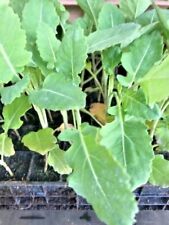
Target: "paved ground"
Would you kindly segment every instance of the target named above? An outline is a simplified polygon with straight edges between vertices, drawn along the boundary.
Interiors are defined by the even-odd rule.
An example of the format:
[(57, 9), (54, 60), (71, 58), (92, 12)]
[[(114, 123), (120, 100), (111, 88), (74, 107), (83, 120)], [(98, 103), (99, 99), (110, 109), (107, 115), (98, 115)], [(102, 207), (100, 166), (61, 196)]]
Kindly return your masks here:
[[(3, 210), (5, 211), (0, 211), (0, 225), (104, 225), (103, 223), (99, 222), (94, 213), (90, 211), (86, 212), (82, 211), (50, 211), (52, 210), (46, 211), (13, 211)], [(169, 211), (142, 211), (138, 216), (138, 220), (137, 225), (169, 225)]]

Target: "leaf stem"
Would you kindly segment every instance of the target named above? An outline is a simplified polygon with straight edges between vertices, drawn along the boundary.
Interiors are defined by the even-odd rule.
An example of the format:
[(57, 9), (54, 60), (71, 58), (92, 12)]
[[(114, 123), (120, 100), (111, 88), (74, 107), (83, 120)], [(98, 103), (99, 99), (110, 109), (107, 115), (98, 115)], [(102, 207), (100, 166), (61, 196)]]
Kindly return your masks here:
[(115, 91), (114, 96), (115, 96), (118, 108), (119, 118), (120, 125), (122, 136), (121, 134), (122, 138), (122, 143), (123, 159), (123, 163), (125, 168), (127, 168), (127, 163), (126, 158), (125, 154), (126, 156), (125, 149), (125, 135), (124, 124), (124, 120), (122, 112), (121, 103), (121, 101), (117, 93)]
[[(48, 124), (47, 117), (45, 109), (41, 109), (35, 105), (33, 105), (34, 108), (38, 115), (42, 128), (44, 129), (48, 127)], [(48, 152), (45, 156), (45, 161), (44, 172), (47, 172), (48, 166), (47, 157), (48, 159)]]
[(99, 81), (94, 73), (88, 68), (85, 69), (91, 74), (91, 75), (95, 81), (95, 82), (99, 89), (103, 97), (104, 98), (105, 98), (103, 89)]
[(12, 171), (3, 159), (3, 157), (0, 161), (0, 165), (4, 167), (6, 171), (10, 174), (11, 177), (14, 176), (14, 175)]
[(67, 111), (63, 111), (65, 110), (61, 111), (61, 114), (63, 119), (64, 125), (64, 129), (67, 129), (68, 127), (68, 116)]
[[(150, 133), (150, 137), (153, 138), (155, 134), (155, 132), (161, 117), (159, 117), (154, 123)], [(161, 114), (163, 114), (169, 105), (169, 98), (167, 101), (165, 100), (162, 105), (161, 108)]]

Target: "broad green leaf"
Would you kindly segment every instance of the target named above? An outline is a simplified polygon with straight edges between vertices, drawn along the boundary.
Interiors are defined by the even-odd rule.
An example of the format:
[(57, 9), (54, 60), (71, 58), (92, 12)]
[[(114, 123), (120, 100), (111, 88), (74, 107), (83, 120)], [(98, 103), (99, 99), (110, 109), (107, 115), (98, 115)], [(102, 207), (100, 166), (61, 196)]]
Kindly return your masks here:
[(40, 130), (39, 130), (36, 132), (31, 132), (25, 135), (22, 139), (23, 144), (31, 150), (36, 152), (42, 155), (44, 155), (48, 153), (49, 151), (53, 150), (56, 146), (56, 141), (57, 141), (54, 135), (53, 134), (53, 129), (49, 128), (45, 128)]
[[(111, 28), (117, 25), (121, 24), (125, 22), (124, 18), (120, 10), (115, 6), (109, 3), (105, 3), (99, 15), (98, 24), (98, 28), (101, 29), (106, 29)], [(105, 70), (108, 74), (113, 74), (115, 66), (117, 66), (120, 61), (121, 57), (121, 48), (118, 46), (114, 46), (107, 49), (102, 52), (102, 58), (103, 66)]]
[(113, 26), (118, 25), (124, 23), (125, 21), (124, 17), (120, 10), (114, 5), (113, 5), (110, 3), (105, 3), (101, 10), (100, 15), (99, 13), (98, 24), (98, 29), (105, 29), (115, 27)]
[(69, 186), (73, 188), (76, 192), (78, 194), (86, 198), (88, 202), (92, 205), (99, 218), (107, 224), (110, 225), (131, 225), (133, 222), (135, 213), (137, 212), (137, 208), (132, 193), (128, 190), (130, 190), (129, 179), (125, 172), (113, 157), (109, 154), (108, 150), (103, 147), (99, 145), (98, 134), (98, 129), (85, 124), (78, 130), (67, 130), (62, 133), (59, 138), (64, 141), (69, 141), (72, 145), (66, 153), (65, 157), (73, 171), (69, 178), (68, 177)]
[(50, 73), (55, 72), (49, 68), (47, 68), (47, 63), (43, 61), (43, 60), (40, 56), (40, 54), (35, 45), (34, 48), (32, 50), (32, 55), (33, 53), (32, 57), (33, 63), (33, 67), (35, 67), (40, 70), (43, 76), (46, 77), (47, 77)]
[(76, 19), (74, 23), (78, 25), (76, 26), (80, 26), (84, 31), (84, 33), (87, 37), (89, 35), (92, 30), (93, 26), (93, 22), (88, 15), (88, 14), (85, 13), (83, 17), (80, 17)]
[(14, 76), (18, 77), (17, 73), (22, 72), (25, 65), (30, 61), (30, 57), (31, 57), (30, 53), (25, 50), (26, 42), (26, 37), (25, 32), (21, 29), (20, 24), (19, 17), (15, 14), (11, 8), (7, 6), (2, 6), (4, 7), (0, 7), (0, 16), (1, 20), (0, 31), (0, 83), (6, 83), (10, 81), (11, 81)]
[(164, 159), (165, 158), (161, 155), (156, 155), (154, 161), (153, 159), (152, 171), (149, 181), (151, 184), (160, 186), (165, 187), (169, 187), (169, 175), (168, 177), (169, 171), (169, 161)]
[(157, 128), (155, 132), (156, 141), (158, 145), (158, 149), (161, 151), (169, 151), (169, 125), (165, 120), (165, 119), (161, 121), (160, 121)]
[(107, 49), (102, 52), (102, 61), (104, 69), (107, 73), (111, 75), (114, 74), (114, 70), (116, 66), (120, 63), (122, 52), (120, 46), (115, 46), (111, 47)]
[(140, 25), (132, 23), (125, 23), (127, 24), (122, 24), (115, 26), (112, 28), (101, 30), (99, 30), (95, 32), (90, 34), (87, 39), (88, 45), (88, 53), (92, 53), (96, 51), (101, 51), (112, 46), (126, 42), (129, 38), (131, 39), (133, 35), (138, 34), (138, 33), (140, 26)]
[(72, 170), (68, 165), (66, 162), (65, 157), (65, 151), (59, 149), (59, 147), (56, 147), (56, 148), (49, 152), (48, 158), (47, 161), (49, 165), (53, 167), (54, 171), (55, 171), (62, 175), (65, 174), (69, 174), (73, 171)]
[[(18, 0), (20, 1), (16, 0), (9, 0), (10, 2), (10, 6), (13, 8), (14, 12), (18, 14), (21, 19), (22, 16), (22, 12), (26, 3), (29, 1), (27, 0)], [(5, 1), (7, 0), (3, 0)]]
[(22, 25), (23, 27), (26, 31), (28, 39), (29, 40), (33, 42), (37, 41), (36, 40), (37, 33), (37, 29), (42, 22), (48, 24), (55, 32), (56, 27), (59, 23), (59, 18), (56, 12), (53, 2), (52, 2), (48, 0), (29, 0), (27, 4), (25, 6), (23, 12), (22, 19), (23, 17)]
[(66, 27), (67, 29), (67, 24), (69, 17), (69, 13), (66, 9), (64, 5), (58, 0), (56, 1), (57, 0), (53, 0), (53, 1), (57, 15), (58, 15), (60, 20), (60, 24), (64, 32), (65, 32)]
[(6, 104), (11, 104), (15, 99), (16, 98), (20, 97), (21, 95), (25, 90), (29, 84), (30, 82), (30, 80), (28, 76), (24, 76), (22, 79), (15, 84), (8, 87), (4, 87), (0, 90), (1, 96), (1, 100), (3, 104), (8, 105)]
[(41, 23), (37, 30), (37, 41), (36, 41), (38, 49), (40, 53), (40, 55), (44, 61), (48, 63), (48, 67), (52, 69), (53, 69), (56, 64), (57, 58), (57, 51), (59, 47), (61, 41), (57, 40), (56, 35), (52, 28), (47, 24), (43, 23)]
[(0, 7), (6, 5), (8, 5), (10, 1), (11, 0), (1, 0), (0, 3)]
[(123, 12), (125, 16), (131, 20), (135, 19), (136, 18), (140, 15), (151, 5), (151, 1), (149, 0), (120, 0), (120, 7)]
[(165, 99), (169, 96), (169, 90), (168, 86), (169, 82), (169, 56), (167, 56), (160, 64), (156, 65), (140, 80), (140, 84), (144, 92), (146, 97), (149, 104), (154, 104), (155, 102), (159, 102)]
[(141, 185), (146, 183), (150, 175), (153, 156), (153, 150), (151, 146), (151, 140), (148, 134), (146, 126), (140, 121), (133, 119), (128, 119), (127, 121), (123, 121), (120, 119), (116, 119), (116, 120), (108, 124), (102, 128), (101, 133), (102, 139), (101, 144), (107, 148), (112, 154), (124, 167), (131, 178), (130, 180), (133, 190)]
[(34, 104), (42, 108), (44, 108), (56, 111), (57, 110), (67, 110), (80, 108), (84, 108), (85, 104), (85, 95), (81, 90), (80, 88), (72, 84), (72, 82), (65, 80), (65, 78), (59, 74), (54, 73), (54, 74), (49, 75), (45, 80), (43, 86), (43, 88), (37, 91), (32, 92), (30, 95), (30, 101)]
[(4, 123), (2, 127), (6, 132), (10, 129), (19, 129), (23, 122), (20, 119), (20, 117), (24, 115), (26, 111), (28, 111), (30, 108), (31, 107), (27, 96), (21, 96), (20, 98), (16, 98), (11, 104), (4, 106), (3, 111)]
[(105, 1), (102, 0), (77, 0), (78, 5), (82, 8), (84, 12), (88, 14), (88, 15), (94, 23), (97, 28), (98, 20), (97, 22), (98, 16), (100, 11), (103, 6), (103, 2)]
[(121, 59), (123, 67), (125, 68), (128, 73), (126, 81), (129, 87), (130, 85), (131, 87), (132, 83), (137, 81), (147, 73), (155, 63), (161, 59), (163, 50), (163, 40), (159, 32), (153, 32), (151, 35), (147, 34), (138, 39), (131, 45), (127, 51), (122, 54), (122, 59)]
[(86, 38), (83, 33), (83, 31), (80, 27), (72, 26), (71, 27), (66, 33), (63, 39), (59, 49), (58, 51), (57, 64), (58, 73), (65, 77), (65, 79), (73, 81), (74, 84), (79, 84), (80, 80), (80, 78), (78, 75), (83, 69), (85, 67), (85, 63), (87, 58), (87, 47)]
[(12, 141), (7, 135), (6, 133), (1, 133), (0, 136), (0, 155), (3, 155), (7, 157), (14, 155), (15, 153), (14, 147)]
[(142, 119), (147, 120), (156, 120), (160, 118), (161, 117), (161, 113), (159, 107), (156, 105), (155, 104), (152, 108), (148, 105), (147, 105), (145, 96), (142, 90), (140, 90), (140, 89), (136, 91), (130, 90), (125, 91), (123, 94), (122, 103), (123, 101), (123, 108), (126, 113), (131, 116), (136, 116), (134, 117)]

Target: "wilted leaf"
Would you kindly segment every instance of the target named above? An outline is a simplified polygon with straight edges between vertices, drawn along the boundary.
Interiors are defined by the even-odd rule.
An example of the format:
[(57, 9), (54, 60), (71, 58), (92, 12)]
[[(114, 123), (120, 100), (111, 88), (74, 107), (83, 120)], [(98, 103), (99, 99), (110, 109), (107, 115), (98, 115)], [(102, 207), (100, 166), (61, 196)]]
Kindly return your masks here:
[[(63, 132), (65, 129), (65, 124), (63, 122), (57, 129), (56, 127), (56, 131), (61, 132)], [(73, 125), (71, 124), (67, 124), (66, 130), (68, 128), (73, 128)]]
[(73, 171), (69, 178), (68, 177), (69, 186), (73, 188), (76, 192), (78, 194), (86, 198), (88, 202), (92, 204), (93, 207), (99, 218), (107, 224), (112, 225), (131, 225), (133, 222), (135, 213), (137, 212), (137, 208), (134, 199), (134, 197), (130, 191), (129, 181), (128, 177), (121, 167), (113, 157), (109, 154), (108, 150), (103, 147), (99, 145), (98, 134), (98, 129), (85, 124), (78, 130), (67, 130), (60, 135), (59, 138), (64, 141), (69, 141), (72, 145), (66, 153), (65, 157)]
[(133, 190), (141, 185), (146, 183), (148, 180), (150, 175), (153, 156), (153, 150), (151, 146), (151, 140), (148, 134), (146, 126), (140, 121), (134, 120), (135, 119), (130, 119), (126, 121), (121, 121), (120, 119), (116, 119), (116, 120), (108, 124), (101, 129), (101, 134), (102, 138), (100, 143), (107, 148), (112, 154), (121, 164), (125, 168), (131, 179), (130, 180)]
[(169, 161), (164, 159), (165, 158), (161, 155), (157, 155), (153, 161), (152, 170), (152, 171), (149, 181), (151, 184), (160, 186), (165, 187), (169, 187), (169, 175), (168, 177), (169, 171)]
[(2, 127), (6, 132), (10, 129), (16, 129), (20, 128), (20, 127), (23, 123), (24, 122), (20, 120), (20, 117), (24, 115), (26, 111), (28, 111), (29, 110), (31, 106), (28, 100), (28, 97), (26, 96), (21, 96), (20, 98), (16, 98), (11, 104), (4, 106), (3, 111), (4, 123)]
[(62, 175), (65, 174), (69, 174), (73, 171), (72, 170), (68, 165), (66, 162), (65, 157), (65, 151), (60, 150), (59, 147), (56, 146), (56, 148), (49, 152), (48, 158), (47, 161), (49, 165), (53, 167), (54, 171), (55, 171)]
[(99, 121), (103, 124), (107, 123), (106, 122), (106, 108), (105, 104), (101, 103), (93, 103), (90, 105), (90, 109), (89, 110), (92, 115), (95, 116), (98, 121)]
[(22, 72), (25, 65), (30, 61), (30, 57), (31, 57), (30, 53), (25, 50), (26, 42), (26, 37), (25, 33), (21, 28), (19, 18), (13, 11), (11, 7), (6, 6), (2, 6), (4, 7), (0, 7), (0, 16), (1, 20), (0, 31), (0, 83), (6, 83), (12, 80), (13, 76), (18, 77), (17, 73)]
[(44, 108), (56, 111), (57, 110), (67, 110), (80, 108), (84, 108), (85, 104), (85, 95), (81, 90), (80, 88), (72, 84), (72, 82), (70, 81), (65, 80), (65, 78), (59, 74), (50, 74), (45, 80), (43, 86), (43, 88), (37, 91), (33, 91), (30, 95), (30, 101), (34, 104), (42, 108)]
[(39, 130), (36, 132), (31, 132), (24, 136), (22, 140), (22, 141), (26, 147), (27, 147), (31, 150), (36, 152), (42, 155), (44, 155), (48, 153), (49, 151), (53, 150), (56, 146), (56, 139), (54, 135), (53, 134), (53, 129), (49, 128), (46, 128)]

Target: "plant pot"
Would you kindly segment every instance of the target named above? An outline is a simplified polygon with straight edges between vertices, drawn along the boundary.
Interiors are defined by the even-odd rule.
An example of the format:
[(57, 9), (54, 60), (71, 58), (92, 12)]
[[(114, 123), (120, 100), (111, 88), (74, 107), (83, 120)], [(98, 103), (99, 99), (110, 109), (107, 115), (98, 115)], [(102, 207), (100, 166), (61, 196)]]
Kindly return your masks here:
[[(76, 194), (72, 189), (68, 187), (64, 177), (57, 174), (48, 169), (47, 176), (43, 172), (43, 158), (36, 154), (25, 151), (17, 151), (16, 155), (10, 159), (12, 163), (11, 166), (15, 174), (15, 178), (12, 180), (1, 168), (0, 195), (0, 209), (48, 209), (65, 210), (69, 209), (88, 210), (93, 208), (86, 201), (86, 200)], [(135, 192), (136, 198), (138, 202), (140, 210), (169, 210), (169, 188), (162, 188), (149, 185), (144, 186), (139, 188)]]

